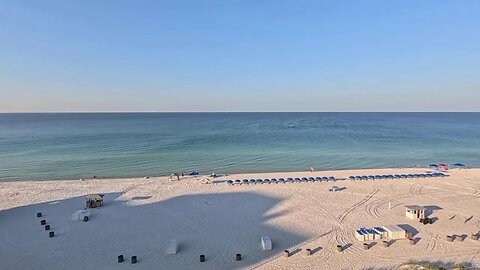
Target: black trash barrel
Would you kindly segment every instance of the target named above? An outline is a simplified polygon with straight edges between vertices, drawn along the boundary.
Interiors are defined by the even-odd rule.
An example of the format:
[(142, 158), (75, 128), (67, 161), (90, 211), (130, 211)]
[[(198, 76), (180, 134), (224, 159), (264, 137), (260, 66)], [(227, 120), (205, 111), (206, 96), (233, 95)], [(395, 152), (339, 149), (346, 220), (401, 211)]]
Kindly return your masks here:
[(84, 222), (85, 222), (89, 221), (89, 217), (88, 216), (84, 216), (83, 221)]
[(236, 254), (236, 261), (241, 261), (241, 254)]
[(54, 237), (55, 236), (54, 231), (50, 231), (49, 233), (49, 237)]
[(44, 229), (45, 227), (45, 231), (49, 231), (50, 229), (50, 225), (45, 225)]
[(46, 220), (41, 220), (41, 225), (46, 225)]
[(337, 245), (336, 248), (338, 252), (341, 252), (343, 250), (342, 245)]
[(123, 255), (119, 255), (117, 258), (117, 262), (120, 263), (124, 262), (124, 256)]
[(131, 264), (136, 264), (137, 262), (137, 256), (132, 256), (131, 259)]
[(205, 262), (205, 255), (200, 255), (200, 262)]
[(40, 212), (37, 213), (37, 218), (38, 218), (42, 217), (42, 213)]

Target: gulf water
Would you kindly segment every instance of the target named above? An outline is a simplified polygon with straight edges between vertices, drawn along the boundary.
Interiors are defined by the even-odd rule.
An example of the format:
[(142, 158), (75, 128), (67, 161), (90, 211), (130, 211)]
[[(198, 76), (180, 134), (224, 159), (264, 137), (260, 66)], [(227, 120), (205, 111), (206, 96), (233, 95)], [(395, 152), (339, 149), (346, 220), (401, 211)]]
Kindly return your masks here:
[(100, 178), (167, 175), (176, 172), (198, 171), (207, 174), (214, 172), (218, 174), (246, 172), (301, 171), (313, 167), (318, 170), (397, 167), (408, 167), (442, 162), (449, 163), (461, 162), (470, 167), (480, 167), (480, 113), (56, 113), (52, 114), (0, 114), (0, 181), (90, 178), (94, 175)]

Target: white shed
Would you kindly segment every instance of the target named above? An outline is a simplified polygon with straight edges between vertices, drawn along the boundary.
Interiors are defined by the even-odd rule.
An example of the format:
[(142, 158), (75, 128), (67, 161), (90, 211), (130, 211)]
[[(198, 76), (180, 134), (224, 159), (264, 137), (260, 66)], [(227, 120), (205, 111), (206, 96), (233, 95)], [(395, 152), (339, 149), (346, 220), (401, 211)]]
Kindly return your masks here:
[(387, 231), (388, 237), (394, 240), (397, 239), (405, 239), (406, 237), (406, 231), (397, 225), (390, 225), (382, 227)]

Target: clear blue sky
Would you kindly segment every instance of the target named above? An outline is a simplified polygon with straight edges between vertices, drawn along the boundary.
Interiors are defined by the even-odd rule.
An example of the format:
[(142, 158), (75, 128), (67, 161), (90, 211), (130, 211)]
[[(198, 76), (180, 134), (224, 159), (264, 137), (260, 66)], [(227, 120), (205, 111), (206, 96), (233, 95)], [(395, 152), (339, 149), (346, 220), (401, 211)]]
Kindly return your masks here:
[(471, 0), (331, 1), (181, 1), (91, 0), (79, 1), (57, 0), (1, 0), (0, 5), (0, 112), (25, 111), (480, 111), (480, 1)]

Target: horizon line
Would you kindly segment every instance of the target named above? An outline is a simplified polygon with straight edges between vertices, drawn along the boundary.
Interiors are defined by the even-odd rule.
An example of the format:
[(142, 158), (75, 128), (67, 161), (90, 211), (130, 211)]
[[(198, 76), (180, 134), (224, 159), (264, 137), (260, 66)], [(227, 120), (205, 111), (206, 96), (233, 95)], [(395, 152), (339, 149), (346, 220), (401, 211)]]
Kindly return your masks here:
[(34, 111), (30, 112), (26, 111), (22, 112), (14, 112), (0, 112), (0, 114), (46, 114), (65, 113), (63, 114), (72, 113), (82, 114), (101, 113), (164, 113), (480, 113), (480, 111)]

